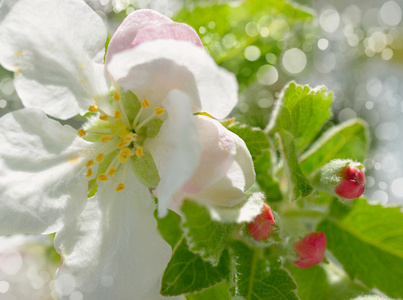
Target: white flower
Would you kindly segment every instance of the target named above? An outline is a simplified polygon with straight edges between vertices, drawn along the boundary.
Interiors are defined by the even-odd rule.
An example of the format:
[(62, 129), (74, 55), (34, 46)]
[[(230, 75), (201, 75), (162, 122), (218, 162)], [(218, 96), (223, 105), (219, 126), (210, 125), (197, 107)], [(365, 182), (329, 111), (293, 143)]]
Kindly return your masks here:
[[(227, 116), (237, 102), (237, 84), (233, 75), (217, 66), (204, 49), (195, 31), (185, 24), (179, 24), (151, 10), (139, 10), (127, 17), (112, 38), (103, 64), (106, 31), (101, 19), (82, 0), (2, 0), (0, 6), (0, 63), (6, 68), (15, 72), (15, 87), (26, 108), (6, 115), (0, 119), (0, 234), (56, 232), (55, 245), (63, 260), (56, 276), (60, 299), (69, 299), (72, 292), (87, 299), (158, 299), (159, 281), (171, 254), (171, 248), (159, 235), (153, 214), (155, 207), (150, 189), (158, 196), (158, 213), (163, 217), (169, 207), (176, 208), (184, 197), (222, 206), (238, 205), (244, 198), (243, 192), (253, 183), (254, 173), (250, 155), (241, 139), (227, 130), (217, 121), (206, 114), (219, 118)], [(46, 116), (64, 119), (89, 112), (91, 116), (83, 128), (77, 131)]]

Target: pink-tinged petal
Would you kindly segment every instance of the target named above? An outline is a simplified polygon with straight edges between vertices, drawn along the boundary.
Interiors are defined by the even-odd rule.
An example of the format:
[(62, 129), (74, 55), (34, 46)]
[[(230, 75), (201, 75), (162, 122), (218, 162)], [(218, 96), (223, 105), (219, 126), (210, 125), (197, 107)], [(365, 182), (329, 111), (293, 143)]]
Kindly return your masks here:
[(148, 188), (139, 183), (133, 171), (129, 168), (125, 181), (126, 185), (123, 191), (115, 192), (114, 188), (120, 182), (119, 173), (111, 180), (100, 186), (96, 195), (87, 201), (87, 206), (80, 216), (57, 233), (55, 240), (55, 247), (62, 256), (62, 264), (57, 273), (56, 286), (61, 300), (68, 300), (73, 292), (80, 294), (87, 300), (112, 299), (127, 299), (140, 300), (147, 299), (148, 295), (157, 293), (162, 274), (171, 256), (171, 247), (162, 239), (157, 229), (157, 223), (153, 215), (155, 206)]
[(181, 40), (190, 42), (199, 47), (203, 48), (203, 45), (199, 37), (194, 29), (188, 25), (183, 23), (173, 23), (169, 24), (165, 24), (153, 27), (147, 27), (141, 30), (133, 41), (130, 47), (134, 47), (138, 45), (143, 42), (150, 41), (158, 39), (168, 39)]
[(158, 210), (160, 218), (165, 216), (174, 196), (192, 175), (196, 169), (199, 163), (201, 152), (201, 147), (194, 118), (190, 110), (191, 106), (190, 100), (187, 95), (177, 90), (173, 90), (167, 96), (163, 103), (167, 113), (167, 118), (162, 125), (160, 131), (156, 137), (145, 141), (144, 148), (151, 153), (159, 173), (160, 181), (155, 192), (158, 198)]
[(223, 177), (235, 159), (236, 149), (236, 144), (230, 131), (229, 131), (219, 122), (206, 116), (198, 115), (194, 117), (196, 124), (200, 141), (202, 145), (202, 151), (199, 165), (192, 177), (182, 188), (182, 192), (189, 194), (195, 194), (214, 183), (222, 177)]
[(194, 29), (186, 24), (173, 22), (172, 20), (161, 14), (152, 10), (145, 9), (141, 9), (133, 12), (125, 18), (112, 37), (108, 47), (108, 50), (105, 59), (106, 64), (108, 64), (114, 54), (134, 47), (144, 42), (159, 39), (170, 39), (187, 41), (199, 47), (203, 48), (202, 42)]
[(147, 98), (154, 106), (159, 106), (170, 90), (177, 89), (186, 93), (192, 102), (191, 112), (206, 112), (219, 119), (227, 116), (238, 102), (238, 87), (235, 75), (218, 66), (212, 58), (202, 49), (188, 42), (172, 40), (155, 40), (141, 44), (132, 49), (115, 54), (107, 68), (114, 80), (125, 90), (131, 90), (141, 99)]
[[(218, 178), (214, 176), (214, 182), (210, 182), (202, 187), (199, 191), (192, 193), (183, 189), (175, 195), (175, 202), (169, 207), (173, 210), (178, 211), (183, 200), (187, 198), (193, 199), (207, 205), (216, 205), (224, 207), (233, 207), (245, 200), (245, 191), (252, 186), (255, 180), (255, 175), (253, 163), (251, 156), (243, 140), (236, 135), (225, 128), (221, 125), (220, 131), (221, 137), (226, 141), (221, 141), (222, 145), (226, 145), (226, 147), (231, 147), (232, 162), (227, 169), (226, 163), (230, 162), (230, 156), (227, 157), (227, 162), (223, 163), (223, 170), (216, 170), (221, 176)], [(196, 174), (197, 170), (193, 175), (193, 178), (203, 177), (203, 175)], [(232, 148), (235, 144), (235, 153), (232, 152)], [(199, 170), (203, 170), (204, 166), (199, 166)], [(214, 152), (209, 154), (214, 157)]]
[(7, 69), (15, 72), (14, 82), (17, 92), (25, 107), (39, 108), (49, 115), (62, 119), (67, 119), (75, 115), (87, 112), (89, 105), (94, 104), (94, 100), (107, 91), (107, 85), (104, 74), (103, 58), (106, 35), (106, 29), (100, 17), (81, 0), (54, 1), (50, 0), (5, 0), (0, 3), (0, 63)]
[(54, 232), (75, 217), (84, 207), (85, 200), (87, 196), (88, 183), (80, 172), (82, 165), (82, 152), (89, 148), (90, 144), (79, 138), (76, 131), (69, 126), (63, 126), (58, 122), (47, 118), (45, 114), (39, 111), (31, 109), (23, 109), (3, 116), (0, 120), (0, 234), (23, 233), (29, 233), (33, 234)]
[(263, 205), (263, 211), (256, 217), (254, 221), (246, 225), (249, 233), (256, 241), (260, 241), (269, 238), (272, 233), (273, 232), (272, 227), (275, 222), (270, 206), (265, 203)]
[(173, 21), (167, 17), (159, 13), (152, 10), (146, 9), (141, 9), (133, 12), (126, 17), (120, 25), (112, 37), (108, 46), (107, 53), (105, 57), (105, 63), (108, 64), (114, 54), (125, 50), (130, 49), (133, 42), (140, 30), (144, 29), (142, 28), (157, 26), (163, 24), (173, 23)]
[(320, 263), (323, 259), (325, 252), (327, 243), (326, 242), (326, 235), (322, 232), (312, 232), (304, 237), (303, 239), (295, 243), (294, 246), (296, 252), (299, 259), (293, 263), (298, 267), (304, 269), (309, 268), (315, 265)]

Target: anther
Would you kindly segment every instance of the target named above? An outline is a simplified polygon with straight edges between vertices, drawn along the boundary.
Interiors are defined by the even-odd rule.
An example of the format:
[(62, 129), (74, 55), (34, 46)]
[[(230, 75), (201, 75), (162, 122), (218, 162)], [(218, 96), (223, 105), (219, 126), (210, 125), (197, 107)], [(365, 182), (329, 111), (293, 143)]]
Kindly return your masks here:
[(123, 183), (119, 183), (117, 187), (115, 189), (116, 192), (121, 191), (123, 191), (125, 187)]
[(78, 129), (78, 135), (81, 137), (86, 135), (86, 131), (84, 129), (80, 129), (79, 131)]
[(165, 111), (165, 109), (161, 107), (156, 107), (154, 110), (155, 114), (160, 115), (164, 113)]
[(92, 159), (88, 161), (85, 166), (88, 168), (92, 166), (93, 164), (94, 166), (94, 162)]
[(118, 158), (121, 163), (123, 163), (127, 161), (131, 155), (131, 150), (127, 148), (123, 148), (122, 150), (121, 148), (120, 154), (119, 152)]
[(93, 105), (89, 106), (89, 111), (93, 113), (96, 113), (98, 111), (98, 107), (96, 105)]
[(135, 153), (138, 157), (142, 157), (143, 155), (143, 147), (139, 146), (136, 150)]
[(109, 119), (108, 115), (104, 114), (101, 114), (99, 117), (99, 119), (104, 120), (102, 121), (107, 121)]
[(117, 92), (115, 92), (113, 96), (113, 99), (116, 101), (120, 101), (121, 99), (121, 95)]
[(116, 110), (115, 113), (114, 118), (117, 119), (121, 119), (122, 115), (122, 113), (118, 110)]
[(122, 148), (122, 147), (126, 146), (127, 141), (126, 143), (125, 139), (121, 139), (118, 144), (117, 146), (118, 148)]
[(110, 141), (111, 139), (112, 138), (108, 135), (103, 135), (100, 140), (102, 141), (100, 142)]
[(99, 153), (95, 159), (97, 162), (102, 162), (104, 158), (104, 154), (103, 153)]
[(114, 176), (116, 175), (116, 170), (113, 166), (108, 172), (109, 176), (113, 177)]
[(141, 106), (145, 108), (148, 108), (150, 105), (149, 101), (147, 99), (143, 99), (142, 103), (141, 101)]
[(98, 181), (107, 181), (108, 179), (108, 177), (104, 174), (100, 174), (97, 178)]
[(90, 167), (87, 171), (87, 174), (86, 172), (85, 177), (87, 177), (87, 178), (91, 176), (92, 176), (93, 173), (91, 168)]

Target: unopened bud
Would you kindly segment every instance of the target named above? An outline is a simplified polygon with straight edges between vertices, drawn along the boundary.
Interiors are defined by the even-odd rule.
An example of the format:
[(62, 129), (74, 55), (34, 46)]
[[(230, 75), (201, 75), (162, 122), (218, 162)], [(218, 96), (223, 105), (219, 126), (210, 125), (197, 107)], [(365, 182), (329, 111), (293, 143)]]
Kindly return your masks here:
[(363, 164), (347, 160), (336, 159), (331, 161), (320, 169), (316, 175), (314, 182), (318, 188), (323, 190), (329, 193), (334, 194), (347, 199), (352, 199), (361, 196), (365, 189), (366, 180), (364, 173), (365, 169)]
[(314, 266), (320, 263), (323, 259), (326, 248), (326, 235), (322, 232), (312, 232), (307, 235), (301, 240), (296, 242), (294, 245), (295, 250), (299, 260), (293, 262), (296, 266), (302, 269), (306, 269)]
[(247, 224), (247, 228), (250, 235), (257, 241), (261, 241), (267, 239), (272, 233), (273, 229), (272, 227), (275, 223), (275, 222), (270, 206), (264, 203), (263, 206), (263, 211), (255, 218), (253, 222)]

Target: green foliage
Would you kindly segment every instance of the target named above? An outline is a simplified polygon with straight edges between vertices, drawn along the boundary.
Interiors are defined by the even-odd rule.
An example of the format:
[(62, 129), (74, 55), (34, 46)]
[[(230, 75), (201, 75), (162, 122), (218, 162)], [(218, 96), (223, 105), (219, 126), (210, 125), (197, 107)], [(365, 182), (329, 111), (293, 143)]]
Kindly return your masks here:
[(160, 233), (166, 242), (171, 245), (173, 249), (181, 239), (182, 237), (182, 232), (180, 228), (180, 224), (181, 218), (179, 215), (174, 212), (170, 210), (168, 210), (168, 215), (163, 218), (158, 218), (158, 211), (156, 210), (155, 209), (154, 216), (157, 220), (158, 224), (158, 229)]
[[(297, 22), (308, 22), (312, 20), (312, 14), (306, 9), (282, 0), (246, 0), (237, 6), (224, 4), (210, 6), (196, 7), (192, 10), (183, 9), (176, 17), (176, 21), (187, 23), (197, 30), (207, 51), (211, 54), (218, 64), (235, 73), (242, 89), (256, 80), (259, 73), (263, 73), (270, 65), (275, 64), (283, 48), (283, 39), (290, 34), (293, 25)], [(244, 53), (248, 46), (260, 55), (256, 58), (247, 60)]]
[(288, 268), (297, 284), (298, 288), (298, 296), (300, 300), (325, 299), (329, 299), (329, 288), (325, 271), (319, 266), (315, 266), (311, 268), (307, 269), (300, 269), (293, 265)]
[(188, 245), (189, 245), (189, 250), (201, 256), (206, 261), (210, 262), (213, 266), (217, 266), (220, 260), (221, 255), (226, 248), (229, 238), (231, 237), (234, 230), (235, 224), (225, 224), (211, 220), (210, 215), (206, 208), (192, 201), (185, 201), (182, 207), (182, 211), (184, 214), (181, 226)]
[(224, 251), (217, 267), (213, 267), (210, 263), (203, 260), (200, 256), (189, 251), (185, 239), (182, 239), (181, 243), (176, 247), (165, 271), (162, 278), (161, 290), (161, 294), (165, 296), (173, 296), (177, 295), (197, 292), (220, 283), (228, 280), (230, 273), (230, 259), (228, 251)]
[(206, 289), (199, 293), (186, 295), (186, 299), (189, 300), (231, 300), (228, 290), (229, 290), (229, 283), (225, 283), (227, 284), (219, 284), (210, 288)]
[(368, 144), (368, 131), (367, 124), (361, 120), (353, 120), (341, 124), (325, 132), (321, 138), (317, 140), (307, 152), (300, 158), (300, 165), (301, 169), (304, 174), (309, 174), (321, 167), (333, 159), (351, 159), (362, 162), (364, 160)]
[(232, 246), (232, 250), (234, 254), (235, 264), (235, 285), (232, 291), (233, 296), (240, 296), (244, 299), (249, 300), (278, 300), (282, 299), (287, 300), (298, 299), (295, 292), (297, 287), (293, 279), (286, 270), (276, 265), (271, 265), (268, 259), (264, 257), (262, 249), (254, 249), (239, 241), (235, 241)]
[(291, 198), (295, 200), (305, 197), (310, 196), (314, 191), (312, 187), (302, 172), (299, 165), (298, 158), (300, 152), (311, 143), (331, 114), (330, 107), (332, 100), (332, 94), (327, 91), (324, 87), (313, 89), (308, 86), (302, 86), (292, 82), (283, 89), (281, 96), (276, 103), (276, 107), (272, 114), (271, 121), (265, 131), (269, 134), (277, 137), (287, 173), (292, 191)]
[(278, 131), (278, 129), (283, 129), (296, 140), (296, 149), (298, 154), (307, 146), (311, 143), (321, 128), (330, 117), (331, 115), (330, 107), (332, 102), (332, 94), (324, 87), (311, 88), (305, 84), (305, 86), (299, 85), (294, 82), (290, 82), (283, 90), (278, 102), (276, 103), (277, 107), (271, 118), (270, 131)]
[(340, 220), (330, 217), (322, 221), (316, 230), (325, 232), (328, 239), (328, 248), (343, 265), (347, 273), (353, 278), (357, 278), (369, 287), (375, 287), (391, 297), (399, 298), (403, 297), (403, 286), (400, 279), (403, 278), (403, 215), (399, 207), (392, 207), (386, 208), (379, 205), (370, 205), (363, 199), (358, 199), (349, 213)]

